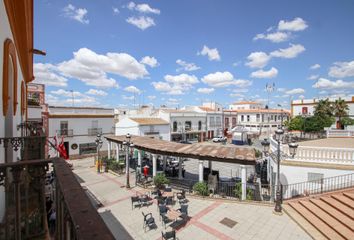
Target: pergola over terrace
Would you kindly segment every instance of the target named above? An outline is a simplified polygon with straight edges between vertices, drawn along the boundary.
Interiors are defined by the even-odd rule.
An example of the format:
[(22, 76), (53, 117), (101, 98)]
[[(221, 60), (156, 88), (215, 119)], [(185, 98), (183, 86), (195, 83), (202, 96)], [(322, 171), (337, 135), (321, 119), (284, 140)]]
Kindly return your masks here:
[[(166, 164), (166, 156), (171, 156), (178, 157), (181, 163), (181, 158), (199, 159), (199, 181), (203, 181), (203, 160), (240, 164), (241, 168), (242, 188), (246, 188), (246, 169), (245, 165), (250, 165), (254, 166), (256, 163), (255, 151), (253, 149), (245, 147), (228, 147), (217, 144), (213, 145), (191, 144), (187, 144), (172, 142), (164, 140), (149, 138), (151, 137), (135, 136), (132, 135), (130, 140), (134, 143), (134, 148), (139, 150), (138, 153), (138, 165), (141, 166), (142, 150), (152, 154), (153, 176), (156, 176), (157, 155), (161, 155), (164, 156), (164, 167)], [(109, 136), (105, 137), (108, 142), (108, 156), (111, 157), (112, 144), (110, 143), (114, 142), (116, 146), (117, 156), (119, 156), (119, 151), (120, 147), (127, 139), (125, 135), (118, 136)], [(183, 164), (179, 164), (179, 177), (182, 178), (182, 170), (181, 165)]]

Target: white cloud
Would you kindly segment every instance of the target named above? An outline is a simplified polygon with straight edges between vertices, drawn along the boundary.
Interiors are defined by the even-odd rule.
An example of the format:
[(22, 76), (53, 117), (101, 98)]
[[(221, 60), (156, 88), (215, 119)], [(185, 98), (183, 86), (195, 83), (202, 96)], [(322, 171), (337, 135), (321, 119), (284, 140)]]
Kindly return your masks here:
[(159, 82), (153, 82), (151, 83), (155, 89), (157, 91), (162, 92), (169, 95), (182, 95), (186, 93), (185, 91), (189, 90), (189, 88), (184, 89), (186, 88), (185, 87), (178, 85), (173, 85), (166, 82), (161, 82), (161, 81)]
[(180, 99), (170, 98), (167, 100), (167, 104), (170, 105), (178, 105), (180, 101)]
[(119, 14), (120, 12), (118, 8), (114, 7), (112, 7), (113, 13), (115, 14)]
[(129, 86), (125, 88), (124, 87), (124, 91), (128, 92), (133, 93), (141, 94), (142, 91), (136, 87), (134, 86)]
[(232, 92), (237, 93), (245, 93), (249, 91), (248, 89), (244, 88), (236, 88), (238, 89), (233, 89)]
[(315, 80), (319, 78), (319, 75), (311, 75), (306, 79), (311, 80)]
[(148, 28), (156, 25), (154, 21), (155, 20), (150, 17), (142, 16), (138, 17), (130, 17), (127, 19), (126, 20), (127, 22), (141, 29), (142, 30), (144, 30)]
[(89, 22), (89, 20), (87, 18), (87, 13), (88, 13), (87, 9), (83, 8), (77, 8), (71, 4), (68, 4), (67, 6), (63, 8), (64, 16), (75, 20), (79, 22), (84, 24), (88, 24)]
[[(89, 105), (93, 106), (98, 104), (97, 99), (91, 96), (88, 96), (80, 92), (76, 91), (70, 91), (62, 89), (57, 90), (49, 92), (52, 94), (47, 94), (46, 99), (48, 104), (53, 105), (67, 105), (69, 104), (89, 106)], [(50, 95), (53, 94), (55, 95)]]
[(243, 97), (241, 98), (245, 97), (245, 95), (240, 93), (232, 93), (228, 95), (231, 97)]
[(234, 85), (242, 88), (243, 87), (251, 86), (252, 82), (248, 80), (238, 79), (236, 80), (230, 72), (226, 71), (224, 72), (218, 72), (212, 73), (207, 75), (202, 78), (202, 82), (212, 87), (224, 87), (232, 85)]
[(149, 96), (146, 97), (150, 100), (152, 100), (156, 99), (156, 96), (155, 95), (151, 95)]
[(252, 39), (255, 40), (261, 39), (270, 40), (272, 42), (277, 43), (286, 41), (290, 39), (291, 35), (291, 33), (283, 32), (275, 32), (273, 33), (263, 34), (258, 34)]
[(313, 85), (312, 86), (313, 88), (326, 89), (337, 89), (354, 88), (354, 81), (348, 82), (341, 80), (331, 81), (327, 79), (323, 78), (321, 78)]
[(86, 94), (98, 96), (106, 96), (108, 95), (107, 92), (101, 90), (93, 89), (89, 89), (86, 93)]
[(63, 97), (69, 97), (71, 98), (72, 96), (77, 97), (85, 97), (85, 95), (80, 92), (76, 91), (68, 91), (63, 89), (60, 89), (51, 91), (51, 94), (57, 95)]
[(256, 78), (273, 78), (277, 76), (278, 72), (279, 71), (275, 68), (273, 66), (270, 70), (266, 71), (265, 71), (262, 69), (259, 70), (251, 73), (251, 77)]
[(212, 61), (220, 61), (221, 58), (217, 49), (218, 48), (209, 49), (211, 48), (209, 48), (205, 45), (204, 45), (202, 50), (200, 51), (202, 52), (198, 52), (197, 55), (207, 56), (205, 55), (207, 55), (209, 60)]
[(180, 68), (178, 68), (177, 71), (185, 70), (186, 71), (194, 71), (200, 69), (200, 67), (199, 67), (193, 63), (188, 63), (180, 59), (176, 60), (176, 63), (182, 67)]
[(285, 92), (286, 94), (290, 95), (301, 94), (305, 93), (305, 90), (301, 88), (294, 88), (296, 89), (289, 90)]
[(320, 64), (315, 64), (311, 66), (310, 67), (311, 70), (319, 69), (321, 67)]
[(156, 58), (148, 56), (146, 56), (142, 58), (140, 62), (141, 63), (149, 66), (153, 68), (158, 66), (159, 64)]
[(34, 66), (34, 74), (35, 78), (34, 82), (36, 83), (45, 84), (46, 86), (65, 87), (67, 86), (68, 79), (64, 77), (59, 75), (56, 71), (57, 71), (57, 69), (54, 65), (46, 63), (45, 64), (41, 63), (35, 63)]
[(131, 10), (135, 10), (141, 13), (145, 13), (146, 14), (150, 13), (155, 14), (160, 14), (160, 10), (158, 9), (153, 8), (149, 6), (150, 5), (143, 3), (145, 4), (136, 4), (133, 2), (129, 2), (127, 6), (128, 9)]
[(298, 17), (291, 21), (287, 21), (283, 20), (279, 21), (278, 26), (278, 30), (281, 31), (301, 31), (305, 30), (308, 26), (306, 22), (301, 18)]
[(248, 62), (244, 65), (251, 67), (252, 68), (262, 68), (266, 66), (271, 58), (270, 56), (263, 52), (252, 52), (247, 58)]
[(118, 87), (117, 82), (113, 79), (107, 77), (107, 73), (116, 74), (131, 79), (143, 78), (144, 76), (149, 75), (144, 65), (140, 63), (133, 57), (126, 53), (108, 53), (105, 55), (98, 54), (87, 48), (82, 48), (75, 52), (74, 53), (74, 58), (72, 59), (58, 64), (58, 68), (64, 76), (76, 78), (88, 85), (104, 88), (113, 87)]
[(134, 100), (134, 96), (130, 96), (122, 95), (122, 99), (125, 100)]
[(285, 92), (286, 90), (286, 88), (277, 88), (277, 91), (280, 92)]
[(290, 42), (290, 47), (289, 47), (285, 49), (280, 49), (272, 52), (269, 54), (273, 57), (288, 58), (294, 58), (296, 57), (301, 53), (305, 51), (304, 45), (303, 47), (301, 44), (291, 44)]
[(239, 64), (240, 66), (241, 61), (236, 61), (238, 62), (234, 62), (232, 65), (232, 66), (237, 67)]
[(303, 95), (299, 95), (298, 98), (300, 99), (304, 99), (306, 97)]
[(334, 66), (330, 67), (330, 69), (328, 75), (332, 77), (338, 78), (353, 77), (354, 75), (354, 60), (350, 62), (336, 62), (335, 61)]
[(197, 91), (198, 93), (209, 94), (213, 92), (214, 92), (215, 89), (213, 88), (198, 88)]
[(165, 75), (164, 78), (167, 82), (173, 83), (179, 85), (191, 85), (195, 84), (199, 82), (197, 77), (193, 75), (183, 74), (185, 73), (178, 75)]

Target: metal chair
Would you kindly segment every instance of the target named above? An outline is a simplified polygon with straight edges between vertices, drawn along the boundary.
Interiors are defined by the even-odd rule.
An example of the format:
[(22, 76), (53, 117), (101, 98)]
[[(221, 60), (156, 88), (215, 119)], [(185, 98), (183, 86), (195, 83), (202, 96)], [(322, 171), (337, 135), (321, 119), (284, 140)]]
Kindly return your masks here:
[(180, 212), (181, 212), (181, 218), (186, 219), (188, 216), (188, 205), (186, 204), (182, 204), (180, 208), (176, 210)]
[(174, 230), (171, 231), (163, 233), (165, 232), (161, 232), (162, 234), (162, 239), (169, 240), (167, 239), (171, 239), (176, 240), (176, 231)]
[(138, 205), (140, 208), (141, 204), (139, 196), (132, 196), (131, 199), (132, 209), (134, 209), (134, 207)]
[(142, 214), (144, 217), (144, 223), (143, 225), (145, 233), (146, 231), (146, 227), (149, 227), (149, 229), (155, 228), (157, 227), (155, 221), (154, 216), (153, 218), (152, 213), (144, 214), (144, 212), (142, 212)]
[(160, 205), (158, 205), (159, 210), (159, 214), (160, 218), (166, 215), (167, 214), (167, 210), (168, 210), (166, 205), (162, 204)]

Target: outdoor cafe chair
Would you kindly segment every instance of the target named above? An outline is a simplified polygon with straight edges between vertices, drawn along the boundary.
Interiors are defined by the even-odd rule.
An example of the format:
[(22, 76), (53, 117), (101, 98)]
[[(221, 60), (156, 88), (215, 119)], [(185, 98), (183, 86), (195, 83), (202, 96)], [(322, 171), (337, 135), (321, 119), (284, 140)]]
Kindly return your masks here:
[(169, 240), (167, 239), (171, 239), (176, 240), (176, 231), (174, 230), (171, 231), (163, 233), (165, 232), (161, 232), (162, 234), (162, 239)]
[(181, 218), (186, 219), (188, 216), (188, 205), (186, 204), (182, 204), (180, 208), (176, 210), (180, 212), (181, 212)]
[(139, 196), (132, 196), (131, 199), (132, 209), (133, 209), (137, 206), (139, 206), (140, 208), (141, 204)]
[(163, 204), (159, 205), (158, 206), (159, 210), (159, 214), (160, 218), (165, 216), (167, 214), (167, 210), (168, 210), (167, 206)]
[(171, 222), (173, 221), (167, 217), (169, 216), (165, 215), (162, 215), (162, 226), (164, 226), (166, 230), (166, 224), (170, 223)]
[(142, 212), (142, 214), (144, 217), (144, 223), (143, 225), (145, 233), (146, 231), (146, 227), (149, 227), (149, 229), (155, 228), (156, 226), (155, 220), (153, 216), (152, 217), (152, 213), (144, 214), (144, 212)]

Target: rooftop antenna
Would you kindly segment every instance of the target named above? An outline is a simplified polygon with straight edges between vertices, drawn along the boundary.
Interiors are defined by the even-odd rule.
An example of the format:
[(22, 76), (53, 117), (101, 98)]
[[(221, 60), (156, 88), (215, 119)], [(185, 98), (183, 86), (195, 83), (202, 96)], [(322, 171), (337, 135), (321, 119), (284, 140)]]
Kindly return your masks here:
[(275, 89), (275, 83), (270, 84), (268, 83), (267, 82), (265, 90), (267, 91), (268, 97), (267, 102), (268, 100), (267, 105), (267, 109), (268, 115), (267, 113), (268, 117), (267, 115), (268, 121), (268, 140), (270, 137), (270, 117), (269, 113), (270, 105), (269, 107), (270, 101), (270, 95)]

